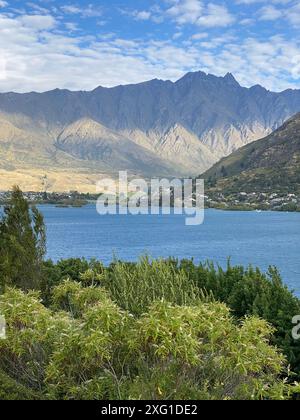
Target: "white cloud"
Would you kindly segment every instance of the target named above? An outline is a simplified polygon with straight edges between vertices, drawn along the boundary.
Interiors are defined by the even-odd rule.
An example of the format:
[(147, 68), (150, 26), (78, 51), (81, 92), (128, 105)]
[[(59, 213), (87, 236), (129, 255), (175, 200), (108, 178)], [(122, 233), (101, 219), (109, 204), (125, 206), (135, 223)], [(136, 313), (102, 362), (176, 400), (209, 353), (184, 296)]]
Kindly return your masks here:
[(68, 14), (81, 14), (82, 10), (82, 9), (77, 6), (73, 5), (64, 5), (66, 6), (62, 6), (61, 9), (64, 12)]
[(198, 19), (197, 23), (199, 26), (210, 27), (225, 27), (231, 25), (235, 20), (234, 16), (231, 15), (225, 6), (218, 5), (210, 3), (207, 8), (205, 14)]
[(30, 2), (26, 3), (28, 7), (29, 7), (34, 11), (40, 14), (50, 14), (50, 10), (46, 8), (41, 6), (38, 4)]
[(149, 11), (138, 11), (134, 12), (134, 17), (138, 20), (149, 20), (151, 17), (151, 12)]
[(65, 14), (78, 15), (85, 18), (94, 17), (100, 17), (104, 14), (103, 13), (102, 7), (96, 6), (93, 4), (88, 4), (87, 6), (81, 7), (80, 7), (76, 5), (65, 5), (60, 8)]
[(266, 6), (260, 9), (259, 14), (260, 15), (259, 19), (262, 20), (270, 20), (268, 21), (276, 20), (282, 17), (283, 16), (283, 12), (275, 7), (271, 5), (267, 6)]
[(296, 26), (300, 25), (300, 3), (298, 2), (290, 8), (286, 10), (286, 17), (291, 24), (295, 26)]
[(203, 14), (204, 8), (202, 1), (196, 0), (172, 0), (173, 5), (167, 10), (167, 15), (173, 18), (180, 24), (185, 24), (189, 23), (196, 24), (198, 20)]
[[(242, 28), (243, 36), (239, 36), (235, 26), (223, 29), (232, 24), (234, 18), (224, 5), (196, 0), (169, 0), (164, 12), (160, 7), (137, 11), (129, 15), (139, 20), (169, 19), (165, 26), (157, 28), (165, 30), (170, 21), (174, 28), (173, 32), (163, 40), (158, 30), (157, 35), (127, 39), (111, 28), (105, 33), (100, 25), (95, 36), (83, 36), (84, 32), (80, 26), (80, 20), (73, 19), (71, 15), (82, 16), (83, 10), (76, 6), (71, 6), (53, 17), (48, 10), (35, 10), (22, 15), (11, 15), (0, 13), (0, 44), (1, 70), (0, 87), (0, 91), (42, 91), (57, 88), (67, 88), (77, 90), (85, 89), (90, 90), (99, 85), (110, 86), (121, 84), (141, 82), (154, 77), (175, 80), (188, 71), (200, 70), (219, 75), (232, 72), (242, 84), (249, 86), (259, 83), (273, 90), (280, 90), (289, 87), (298, 87), (300, 79), (300, 39), (256, 33), (252, 26)], [(283, 19), (296, 27), (300, 22), (300, 3), (289, 2), (289, 7), (285, 8)], [(265, 15), (261, 13), (257, 18), (270, 17), (272, 0), (267, 4), (262, 0), (257, 8), (265, 10)], [(243, 15), (246, 25), (254, 24), (254, 18)], [(278, 0), (276, 10), (280, 8)], [(91, 9), (87, 8), (89, 14)]]
[(9, 5), (8, 4), (6, 1), (3, 0), (0, 0), (0, 8), (3, 8)]
[[(270, 4), (259, 9), (258, 16), (259, 20), (270, 21), (280, 20), (289, 22), (292, 25), (296, 27), (300, 24), (300, 4), (298, 1), (294, 2), (293, 0), (272, 0), (270, 1), (278, 6), (275, 7), (274, 5)], [(252, 1), (250, 0), (239, 0), (242, 1)], [(280, 8), (278, 5), (285, 6)]]
[(160, 8), (156, 6), (152, 6), (147, 10), (134, 10), (126, 8), (118, 8), (119, 12), (124, 16), (134, 17), (133, 18), (134, 20), (139, 21), (150, 21), (155, 23), (158, 24), (162, 23), (164, 21), (164, 17)]
[(56, 21), (52, 16), (48, 15), (23, 15), (18, 19), (22, 24), (23, 26), (28, 27), (32, 29), (39, 30), (48, 30), (54, 28), (56, 25)]
[(255, 24), (256, 23), (255, 19), (251, 18), (246, 18), (239, 21), (240, 26), (241, 25), (246, 26), (250, 26)]
[(65, 26), (69, 31), (74, 32), (79, 30), (79, 27), (77, 23), (71, 22), (67, 22), (66, 21)]
[(180, 25), (191, 24), (207, 27), (224, 27), (233, 23), (235, 19), (230, 13), (225, 5), (220, 5), (213, 3), (209, 3), (206, 5), (203, 1), (197, 0), (171, 0), (172, 6), (166, 10), (166, 15), (172, 18)]
[(208, 37), (209, 35), (210, 34), (203, 32), (205, 33), (199, 33), (192, 35), (191, 39), (194, 40), (201, 40)]

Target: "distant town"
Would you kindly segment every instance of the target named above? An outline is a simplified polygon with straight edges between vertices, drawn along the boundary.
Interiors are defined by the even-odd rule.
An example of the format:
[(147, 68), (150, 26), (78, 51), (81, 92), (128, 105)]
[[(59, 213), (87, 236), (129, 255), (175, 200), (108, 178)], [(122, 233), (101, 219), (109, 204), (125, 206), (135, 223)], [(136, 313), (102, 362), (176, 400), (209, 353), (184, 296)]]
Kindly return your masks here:
[[(35, 192), (32, 191), (28, 192), (23, 192), (24, 196), (30, 203), (35, 204), (51, 204), (55, 205), (59, 207), (81, 207), (87, 204), (92, 201), (96, 200), (98, 196), (90, 194), (83, 194), (77, 191), (72, 191), (67, 193), (43, 192)], [(4, 205), (9, 202), (10, 196), (10, 191), (0, 191), (0, 205)]]
[(228, 194), (224, 194), (220, 192), (206, 194), (205, 198), (206, 206), (212, 208), (226, 209), (231, 210), (260, 210), (265, 211), (269, 210), (276, 211), (289, 211), (291, 212), (300, 211), (300, 196), (293, 193), (276, 193), (240, 192)]
[[(245, 192), (229, 193), (214, 192), (208, 191), (204, 197), (205, 201), (205, 207), (226, 210), (235, 210), (252, 211), (250, 210), (300, 212), (300, 196), (293, 193), (269, 193)], [(51, 204), (60, 207), (81, 207), (96, 201), (99, 195), (93, 194), (84, 194), (77, 191), (72, 191), (68, 193), (42, 192), (24, 192), (25, 197), (31, 204)], [(6, 191), (0, 191), (0, 205), (4, 205), (9, 202), (10, 192)]]

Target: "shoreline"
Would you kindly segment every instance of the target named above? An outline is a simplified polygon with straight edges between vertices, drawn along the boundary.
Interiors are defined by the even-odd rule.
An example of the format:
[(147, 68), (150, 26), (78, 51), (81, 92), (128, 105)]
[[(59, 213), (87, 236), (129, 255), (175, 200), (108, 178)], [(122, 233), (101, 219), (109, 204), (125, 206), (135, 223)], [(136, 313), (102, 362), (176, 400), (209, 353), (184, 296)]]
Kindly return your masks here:
[[(300, 209), (296, 210), (289, 210), (281, 209), (283, 210), (278, 209), (266, 208), (260, 209), (262, 208), (243, 208), (229, 207), (225, 208), (219, 207), (205, 207), (205, 210), (215, 210), (225, 212), (245, 212), (249, 213), (251, 212), (262, 213), (271, 212), (276, 213), (274, 212), (281, 213), (300, 213)], [(83, 203), (74, 204), (70, 203), (52, 202), (30, 202), (30, 206), (53, 206), (57, 208), (65, 209), (78, 208), (83, 208), (87, 206), (92, 204), (96, 204), (96, 200), (93, 200)], [(9, 202), (0, 202), (0, 207), (3, 207), (9, 204)], [(174, 207), (171, 208), (174, 209)]]

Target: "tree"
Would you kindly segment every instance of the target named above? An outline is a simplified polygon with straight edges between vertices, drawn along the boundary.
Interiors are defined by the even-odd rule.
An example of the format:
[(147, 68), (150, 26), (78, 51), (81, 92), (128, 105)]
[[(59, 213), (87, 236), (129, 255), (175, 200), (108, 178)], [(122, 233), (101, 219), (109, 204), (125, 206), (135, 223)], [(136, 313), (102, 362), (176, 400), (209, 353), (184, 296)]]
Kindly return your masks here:
[(226, 178), (228, 175), (228, 173), (224, 165), (223, 167), (222, 165), (221, 172), (222, 177)]
[(19, 187), (14, 187), (12, 193), (10, 202), (4, 209), (4, 214), (0, 224), (0, 275), (2, 292), (6, 285), (10, 285), (18, 287), (26, 291), (32, 289), (38, 288), (42, 274), (42, 265), (46, 250), (46, 237), (45, 226), (42, 214), (34, 207), (30, 208), (28, 203)]

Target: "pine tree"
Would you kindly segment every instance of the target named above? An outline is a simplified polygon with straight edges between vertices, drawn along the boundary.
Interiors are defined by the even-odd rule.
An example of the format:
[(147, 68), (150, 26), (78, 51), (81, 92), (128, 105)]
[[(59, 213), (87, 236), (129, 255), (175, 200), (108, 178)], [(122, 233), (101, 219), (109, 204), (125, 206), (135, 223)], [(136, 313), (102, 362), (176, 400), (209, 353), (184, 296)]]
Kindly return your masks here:
[(4, 209), (4, 214), (0, 224), (0, 286), (2, 290), (8, 285), (17, 287), (25, 290), (38, 289), (41, 280), (43, 259), (46, 252), (46, 235), (43, 217), (36, 207), (30, 207), (22, 192), (19, 187), (14, 187), (12, 193), (10, 202)]

